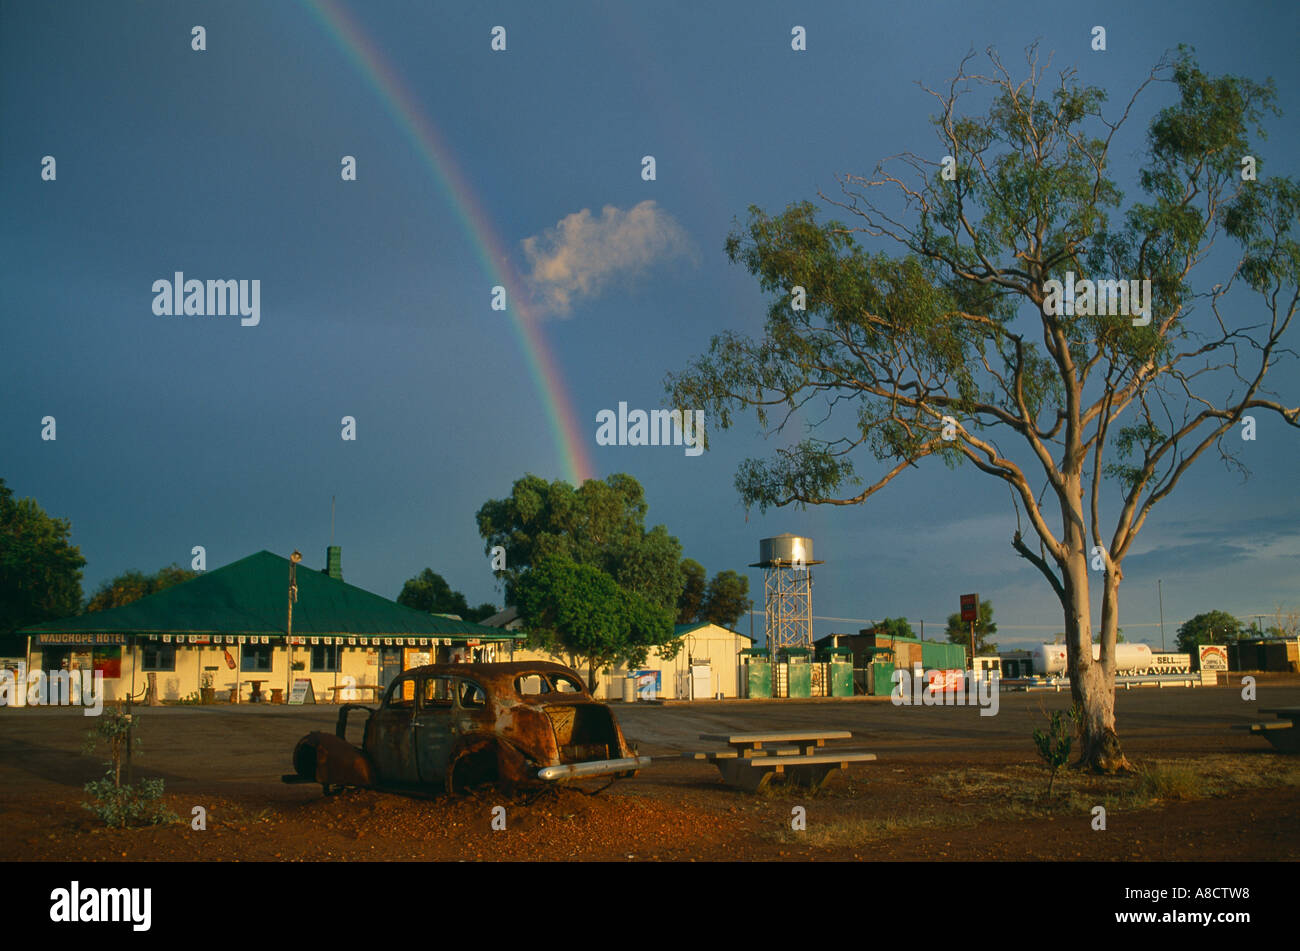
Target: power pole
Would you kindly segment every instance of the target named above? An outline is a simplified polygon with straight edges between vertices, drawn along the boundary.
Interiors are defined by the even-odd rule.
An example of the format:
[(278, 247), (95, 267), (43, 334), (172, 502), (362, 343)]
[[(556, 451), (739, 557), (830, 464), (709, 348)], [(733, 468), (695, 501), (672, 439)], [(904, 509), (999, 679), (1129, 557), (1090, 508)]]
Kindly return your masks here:
[(287, 674), (285, 699), (286, 705), (292, 691), (293, 659), (292, 630), (293, 606), (297, 599), (296, 568), (303, 556), (296, 549), (290, 557), (287, 622), (286, 651)]
[(1162, 581), (1161, 579), (1158, 579), (1158, 592), (1160, 615), (1161, 639), (1162, 652), (1165, 652), (1165, 637), (1163, 621)]

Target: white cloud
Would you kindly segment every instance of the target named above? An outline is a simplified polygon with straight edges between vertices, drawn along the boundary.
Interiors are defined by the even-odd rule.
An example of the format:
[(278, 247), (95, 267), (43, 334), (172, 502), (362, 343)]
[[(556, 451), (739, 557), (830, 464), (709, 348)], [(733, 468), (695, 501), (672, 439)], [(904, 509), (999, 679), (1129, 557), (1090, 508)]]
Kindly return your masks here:
[(546, 310), (556, 314), (568, 314), (576, 301), (598, 296), (613, 282), (638, 276), (655, 263), (691, 254), (692, 245), (684, 229), (652, 200), (646, 200), (625, 211), (607, 204), (598, 218), (588, 209), (566, 216), (553, 228), (523, 241), (523, 248), (531, 267), (530, 279)]

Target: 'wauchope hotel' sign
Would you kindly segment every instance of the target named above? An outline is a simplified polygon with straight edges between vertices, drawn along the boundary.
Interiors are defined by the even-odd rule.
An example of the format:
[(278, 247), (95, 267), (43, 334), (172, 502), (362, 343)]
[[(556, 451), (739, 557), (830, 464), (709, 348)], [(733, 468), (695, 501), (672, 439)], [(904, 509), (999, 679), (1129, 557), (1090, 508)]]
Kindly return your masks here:
[(36, 635), (37, 645), (125, 645), (127, 641), (127, 635), (120, 633), (100, 633), (96, 634), (82, 633), (53, 633)]

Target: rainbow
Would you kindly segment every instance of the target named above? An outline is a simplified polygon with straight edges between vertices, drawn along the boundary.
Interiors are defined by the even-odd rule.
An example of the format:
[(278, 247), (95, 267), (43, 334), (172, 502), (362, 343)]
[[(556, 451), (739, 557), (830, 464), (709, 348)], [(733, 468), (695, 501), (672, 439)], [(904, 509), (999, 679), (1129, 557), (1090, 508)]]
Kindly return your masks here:
[(471, 237), (482, 267), (493, 283), (506, 287), (509, 305), (507, 310), (549, 423), (566, 479), (578, 486), (595, 473), (572, 403), (555, 359), (527, 302), (524, 288), (499, 237), (470, 184), (457, 165), (445, 141), (394, 69), (386, 63), (377, 47), (350, 14), (335, 0), (300, 0), (340, 51), (354, 64), (378, 96), (385, 109), (408, 138), (445, 193), (465, 232)]

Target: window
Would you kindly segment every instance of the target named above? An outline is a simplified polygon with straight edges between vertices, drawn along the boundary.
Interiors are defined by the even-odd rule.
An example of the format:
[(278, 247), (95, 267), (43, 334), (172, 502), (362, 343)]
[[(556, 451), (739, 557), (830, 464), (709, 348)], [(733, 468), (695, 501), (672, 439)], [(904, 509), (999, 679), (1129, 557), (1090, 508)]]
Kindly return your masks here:
[(410, 710), (415, 707), (415, 694), (416, 682), (413, 676), (397, 679), (391, 686), (384, 705), (387, 709)]
[(451, 679), (446, 677), (429, 677), (422, 683), (420, 707), (424, 709), (450, 708), (453, 703), (453, 693)]
[(573, 678), (567, 675), (561, 674), (553, 674), (552, 677), (557, 692), (571, 694), (584, 692), (584, 688)]
[(538, 674), (530, 674), (516, 678), (515, 685), (516, 692), (522, 696), (534, 696), (550, 692), (550, 687), (545, 678)]
[(333, 645), (313, 645), (311, 649), (311, 668), (313, 672), (332, 672), (340, 670), (339, 657), (340, 649)]
[(479, 685), (467, 680), (461, 680), (459, 689), (460, 705), (462, 709), (479, 709), (486, 706), (486, 693)]
[(241, 672), (269, 672), (272, 668), (272, 645), (256, 645), (244, 644), (241, 650)]
[(144, 643), (142, 647), (142, 670), (147, 671), (175, 671), (175, 656), (176, 648), (172, 645), (166, 645), (155, 643)]

